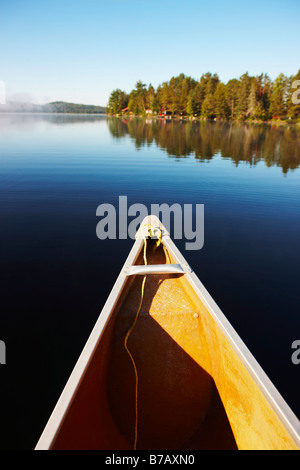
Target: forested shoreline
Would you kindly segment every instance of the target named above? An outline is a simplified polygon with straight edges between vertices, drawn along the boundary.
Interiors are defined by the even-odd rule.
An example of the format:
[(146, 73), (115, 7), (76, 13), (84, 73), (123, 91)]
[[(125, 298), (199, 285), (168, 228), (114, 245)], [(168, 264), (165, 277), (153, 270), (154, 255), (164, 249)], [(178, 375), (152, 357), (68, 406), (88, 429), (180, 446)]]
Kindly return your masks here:
[(296, 75), (288, 77), (281, 72), (273, 82), (265, 72), (258, 76), (250, 76), (247, 71), (238, 79), (231, 79), (226, 84), (222, 82), (217, 74), (205, 73), (198, 81), (191, 77), (181, 74), (161, 84), (155, 89), (151, 84), (147, 85), (141, 81), (137, 82), (134, 89), (128, 93), (118, 88), (111, 92), (106, 110), (107, 114), (114, 115), (130, 114), (137, 116), (155, 116), (186, 117), (204, 119), (227, 120), (248, 120), (265, 121), (288, 120), (292, 122), (300, 122), (300, 81), (300, 69)]

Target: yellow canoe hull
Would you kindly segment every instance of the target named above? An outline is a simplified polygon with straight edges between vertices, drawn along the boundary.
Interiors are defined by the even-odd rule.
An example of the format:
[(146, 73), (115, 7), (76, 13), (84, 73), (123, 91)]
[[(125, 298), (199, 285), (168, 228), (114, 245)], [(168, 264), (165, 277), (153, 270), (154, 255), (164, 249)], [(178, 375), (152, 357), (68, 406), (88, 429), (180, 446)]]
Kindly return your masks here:
[[(149, 269), (147, 274), (130, 274), (131, 266), (140, 266), (143, 273), (145, 232), (140, 229), (133, 247), (79, 359), (35, 449), (83, 449), (132, 450), (135, 443), (138, 450), (263, 449), (283, 450), (300, 448), (300, 429), (298, 420), (258, 364), (180, 253), (159, 221), (153, 217), (144, 221), (141, 227), (150, 223), (162, 231), (162, 243), (158, 248), (153, 240), (147, 239), (146, 259), (149, 266), (181, 266), (184, 272), (164, 273)], [(132, 359), (125, 347), (125, 339), (139, 309), (142, 292), (143, 299), (136, 323), (127, 343)]]

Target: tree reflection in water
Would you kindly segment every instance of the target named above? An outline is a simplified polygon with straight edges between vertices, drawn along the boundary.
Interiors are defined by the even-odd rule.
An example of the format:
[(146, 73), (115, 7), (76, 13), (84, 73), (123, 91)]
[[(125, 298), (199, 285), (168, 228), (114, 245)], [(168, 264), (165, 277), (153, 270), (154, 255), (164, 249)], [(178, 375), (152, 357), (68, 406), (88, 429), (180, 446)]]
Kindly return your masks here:
[(137, 149), (154, 144), (165, 151), (169, 156), (178, 158), (193, 157), (199, 161), (209, 160), (218, 155), (230, 159), (237, 165), (241, 162), (246, 162), (252, 165), (264, 160), (266, 167), (277, 166), (282, 168), (283, 174), (300, 166), (300, 132), (294, 125), (288, 126), (272, 126), (268, 124), (241, 123), (233, 122), (186, 121), (132, 118), (107, 117), (107, 123), (111, 135), (117, 139), (128, 136), (134, 141)]

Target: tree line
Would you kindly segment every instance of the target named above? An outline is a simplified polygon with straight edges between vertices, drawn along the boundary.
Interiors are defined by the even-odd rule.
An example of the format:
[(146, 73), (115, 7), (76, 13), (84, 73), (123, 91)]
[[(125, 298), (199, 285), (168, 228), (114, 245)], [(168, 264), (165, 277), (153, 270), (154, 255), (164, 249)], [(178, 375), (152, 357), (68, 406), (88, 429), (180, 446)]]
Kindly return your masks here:
[(116, 89), (111, 92), (106, 110), (108, 114), (119, 114), (130, 113), (141, 116), (149, 114), (157, 115), (162, 114), (167, 114), (171, 116), (188, 116), (209, 119), (249, 119), (265, 121), (272, 119), (285, 119), (300, 120), (300, 99), (293, 99), (293, 97), (300, 98), (300, 89), (298, 95), (295, 87), (295, 82), (300, 79), (300, 69), (296, 75), (289, 77), (281, 73), (273, 82), (266, 73), (256, 76), (250, 76), (247, 71), (238, 79), (231, 79), (226, 84), (221, 81), (218, 74), (204, 73), (198, 81), (189, 76), (181, 74), (161, 84), (155, 89), (151, 84), (147, 85), (139, 80), (136, 84), (134, 89), (128, 93), (120, 89)]

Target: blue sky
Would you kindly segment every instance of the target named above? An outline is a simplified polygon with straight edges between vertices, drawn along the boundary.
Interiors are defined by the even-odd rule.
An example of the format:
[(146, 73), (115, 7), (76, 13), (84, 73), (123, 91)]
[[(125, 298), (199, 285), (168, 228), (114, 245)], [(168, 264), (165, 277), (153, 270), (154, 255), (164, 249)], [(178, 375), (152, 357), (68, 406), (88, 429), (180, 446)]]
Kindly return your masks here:
[(0, 77), (5, 83), (8, 96), (28, 97), (39, 103), (58, 100), (89, 104), (106, 105), (111, 91), (117, 87), (129, 92), (139, 79), (155, 86), (182, 72), (196, 79), (208, 71), (217, 73), (222, 81), (237, 78), (247, 71), (252, 75), (267, 73), (273, 79), (281, 72), (293, 76), (300, 68), (300, 0), (252, 0), (247, 2), (234, 0), (87, 0), (0, 0)]

